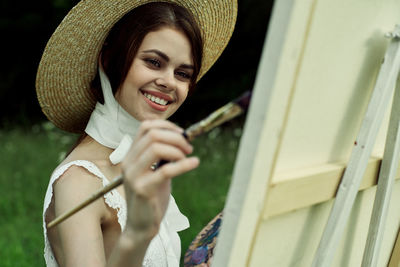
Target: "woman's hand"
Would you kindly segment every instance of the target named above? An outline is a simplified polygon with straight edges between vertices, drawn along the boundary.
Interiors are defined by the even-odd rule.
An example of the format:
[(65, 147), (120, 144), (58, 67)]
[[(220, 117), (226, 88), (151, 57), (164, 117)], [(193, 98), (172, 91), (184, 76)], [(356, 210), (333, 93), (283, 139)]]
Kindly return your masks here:
[[(137, 235), (150, 239), (157, 234), (162, 219), (166, 211), (168, 205), (171, 188), (171, 178), (180, 175), (197, 167), (199, 163), (198, 158), (186, 156), (194, 151), (192, 147), (182, 135), (183, 130), (172, 123), (164, 120), (143, 121), (130, 150), (122, 163), (122, 170), (125, 176), (124, 184), (128, 208), (128, 212), (127, 229)], [(155, 170), (152, 170), (151, 166), (161, 160), (166, 160), (170, 162)]]

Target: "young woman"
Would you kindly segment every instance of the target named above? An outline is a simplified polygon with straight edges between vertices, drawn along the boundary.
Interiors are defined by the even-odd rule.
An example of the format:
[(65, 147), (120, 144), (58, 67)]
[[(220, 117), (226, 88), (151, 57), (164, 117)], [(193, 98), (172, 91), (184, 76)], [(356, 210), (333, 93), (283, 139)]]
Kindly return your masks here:
[[(180, 241), (177, 232), (189, 227), (186, 217), (180, 213), (170, 193), (170, 179), (195, 168), (200, 164), (197, 158), (188, 156), (193, 149), (183, 136), (183, 129), (165, 120), (179, 108), (196, 82), (211, 66), (222, 52), (232, 34), (237, 10), (236, 0), (200, 1), (175, 1), (148, 3), (153, 1), (86, 0), (79, 3), (66, 17), (51, 38), (42, 57), (37, 76), (37, 92), (39, 101), (46, 116), (61, 129), (74, 132), (85, 131), (79, 143), (53, 173), (46, 193), (43, 213), (44, 219), (45, 257), (47, 266), (178, 266), (180, 257)], [(125, 183), (54, 228), (47, 229), (46, 224), (62, 213), (75, 206), (122, 173)], [(170, 162), (156, 169), (153, 165), (161, 160)]]

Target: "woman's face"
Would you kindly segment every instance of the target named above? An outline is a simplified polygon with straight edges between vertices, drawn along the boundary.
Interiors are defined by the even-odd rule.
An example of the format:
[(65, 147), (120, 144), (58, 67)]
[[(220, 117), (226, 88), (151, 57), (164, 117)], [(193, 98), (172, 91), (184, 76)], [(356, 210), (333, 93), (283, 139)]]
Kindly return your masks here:
[(181, 105), (185, 100), (187, 96), (191, 79), (193, 72), (193, 61), (190, 42), (184, 33), (173, 28), (168, 27), (164, 27), (156, 31), (147, 33), (141, 44), (129, 70), (126, 78), (117, 92), (115, 98), (123, 108), (139, 121), (147, 119), (165, 119), (171, 116)]

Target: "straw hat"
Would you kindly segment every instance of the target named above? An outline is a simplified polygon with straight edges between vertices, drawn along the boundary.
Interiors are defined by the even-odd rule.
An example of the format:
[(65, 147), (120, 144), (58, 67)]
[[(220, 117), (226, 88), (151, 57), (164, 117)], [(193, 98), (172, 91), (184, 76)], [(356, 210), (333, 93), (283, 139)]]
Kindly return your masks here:
[[(109, 31), (118, 20), (131, 10), (141, 5), (151, 2), (160, 2), (155, 0), (85, 0), (78, 3), (67, 15), (50, 38), (42, 57), (38, 70), (36, 82), (36, 90), (39, 102), (44, 113), (57, 127), (70, 132), (82, 132), (95, 106), (96, 100), (90, 89), (90, 84), (96, 75), (98, 56)], [(163, 0), (161, 1), (175, 3), (188, 9), (192, 12), (200, 27), (204, 43), (202, 67), (199, 74), (199, 78), (203, 76), (215, 62), (226, 46), (232, 34), (236, 20), (237, 10), (237, 0)]]

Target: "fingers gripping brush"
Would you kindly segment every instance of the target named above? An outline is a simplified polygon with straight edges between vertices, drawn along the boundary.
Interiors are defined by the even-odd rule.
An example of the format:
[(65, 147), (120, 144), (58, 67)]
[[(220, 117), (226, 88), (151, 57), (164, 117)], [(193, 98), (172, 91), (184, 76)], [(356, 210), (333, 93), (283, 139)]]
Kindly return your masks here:
[[(223, 123), (232, 119), (247, 111), (250, 101), (251, 95), (251, 91), (246, 91), (244, 94), (213, 112), (204, 119), (192, 125), (184, 131), (183, 135), (188, 141), (192, 141), (194, 138), (215, 128)], [(162, 159), (156, 166), (156, 169), (169, 162)]]

